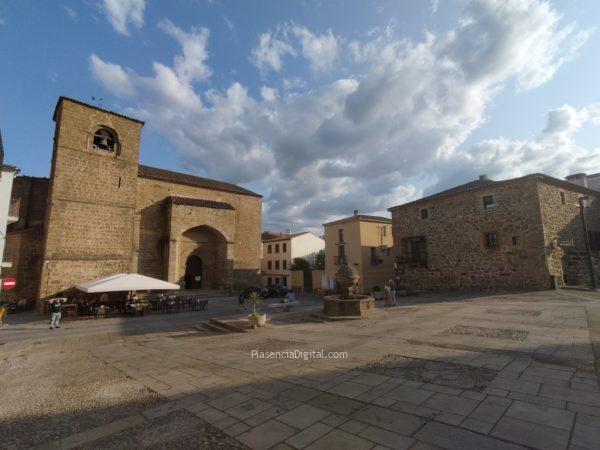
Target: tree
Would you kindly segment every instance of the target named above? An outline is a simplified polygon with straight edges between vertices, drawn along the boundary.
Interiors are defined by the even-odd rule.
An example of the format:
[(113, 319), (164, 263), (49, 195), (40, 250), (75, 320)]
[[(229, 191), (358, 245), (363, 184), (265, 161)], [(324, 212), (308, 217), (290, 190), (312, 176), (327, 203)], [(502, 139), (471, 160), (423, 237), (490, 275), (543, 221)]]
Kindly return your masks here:
[(326, 260), (325, 255), (325, 251), (326, 250), (322, 249), (316, 253), (314, 260), (313, 267), (314, 270), (324, 270), (325, 268), (325, 262)]
[(310, 263), (306, 260), (297, 256), (293, 261), (291, 268), (291, 270), (302, 270), (303, 272), (304, 284), (305, 288), (312, 286), (312, 273)]

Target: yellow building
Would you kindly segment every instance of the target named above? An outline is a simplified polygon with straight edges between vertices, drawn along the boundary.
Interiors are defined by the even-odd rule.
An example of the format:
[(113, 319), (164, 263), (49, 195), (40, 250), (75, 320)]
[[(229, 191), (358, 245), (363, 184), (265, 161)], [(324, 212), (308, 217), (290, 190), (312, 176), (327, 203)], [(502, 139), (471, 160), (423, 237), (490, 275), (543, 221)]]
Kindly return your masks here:
[(322, 239), (311, 232), (290, 233), (280, 233), (264, 232), (262, 244), (263, 248), (263, 254), (261, 263), (262, 271), (262, 286), (277, 285), (281, 284), (288, 287), (292, 287), (292, 274), (291, 267), (295, 258), (301, 258), (305, 259), (312, 264), (317, 253), (324, 248), (324, 243)]
[(345, 258), (348, 264), (354, 266), (360, 276), (359, 283), (359, 292), (364, 293), (372, 293), (373, 287), (378, 286), (382, 289), (386, 281), (394, 278), (394, 269), (393, 242), (390, 218), (358, 214), (355, 210), (353, 216), (324, 224), (326, 258), (324, 287), (333, 289), (335, 285), (335, 275), (338, 270), (341, 258)]

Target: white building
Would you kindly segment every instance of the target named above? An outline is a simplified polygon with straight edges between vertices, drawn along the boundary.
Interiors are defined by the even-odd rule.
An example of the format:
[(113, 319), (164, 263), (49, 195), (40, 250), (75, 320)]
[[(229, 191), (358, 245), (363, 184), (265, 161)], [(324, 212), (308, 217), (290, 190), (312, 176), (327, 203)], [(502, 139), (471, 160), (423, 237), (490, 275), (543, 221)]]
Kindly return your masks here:
[(305, 259), (312, 264), (316, 255), (319, 251), (324, 249), (325, 244), (323, 239), (311, 232), (293, 233), (289, 232), (284, 234), (270, 234), (271, 237), (263, 238), (263, 252), (261, 264), (262, 280), (263, 287), (272, 284), (278, 285), (291, 286), (292, 277), (291, 268), (294, 258), (301, 258)]
[(582, 186), (595, 190), (600, 190), (600, 173), (596, 173), (594, 174), (588, 175), (584, 173), (576, 173), (578, 174), (568, 175), (565, 179), (570, 182)]
[(11, 203), (11, 196), (13, 181), (19, 170), (17, 167), (4, 164), (4, 151), (1, 133), (0, 135), (0, 220), (0, 279), (2, 278), (2, 267), (11, 267), (11, 262), (4, 262), (4, 252), (6, 240), (6, 232), (8, 224), (18, 221), (18, 205)]

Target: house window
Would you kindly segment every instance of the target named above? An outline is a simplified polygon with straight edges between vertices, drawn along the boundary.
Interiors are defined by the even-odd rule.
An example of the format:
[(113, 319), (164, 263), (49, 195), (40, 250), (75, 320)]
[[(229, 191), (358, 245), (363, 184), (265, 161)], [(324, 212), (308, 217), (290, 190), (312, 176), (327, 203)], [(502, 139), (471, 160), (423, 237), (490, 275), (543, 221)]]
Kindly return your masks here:
[(373, 265), (377, 265), (383, 261), (378, 257), (377, 252), (377, 248), (375, 247), (371, 247), (370, 250), (371, 264)]
[(272, 268), (272, 262), (270, 259), (267, 264), (268, 264), (268, 269), (271, 270)]
[(276, 260), (275, 263), (275, 268), (276, 270), (280, 269), (280, 264), (279, 260)]
[(104, 128), (100, 128), (95, 132), (93, 140), (93, 149), (99, 149), (104, 150), (110, 152), (115, 152), (117, 145), (117, 135), (111, 130)]
[(565, 194), (564, 192), (560, 192), (560, 201), (562, 205), (565, 205), (566, 203), (566, 199)]
[(279, 253), (279, 248), (280, 250), (279, 244), (275, 244), (275, 253)]
[(282, 277), (282, 284), (287, 287), (288, 283), (287, 281), (287, 277)]
[(285, 253), (287, 252), (287, 243), (283, 243), (282, 246), (282, 252)]
[(272, 246), (270, 243), (268, 246), (268, 254), (271, 254), (272, 252)]
[(512, 242), (513, 246), (517, 246), (521, 244), (521, 241), (520, 236), (513, 236), (512, 238)]
[(382, 234), (385, 238), (387, 235), (387, 227), (385, 225), (383, 227)]
[(275, 277), (275, 284), (278, 285), (280, 281), (279, 277)]
[(492, 195), (488, 195), (483, 197), (483, 205), (484, 209), (494, 208), (494, 199)]
[(498, 238), (497, 233), (493, 232), (489, 232), (491, 233), (485, 233), (485, 243), (487, 248), (494, 248), (498, 247)]
[(428, 210), (427, 208), (423, 208), (420, 213), (421, 215), (421, 219), (423, 219), (423, 220), (428, 218)]
[(338, 241), (339, 243), (343, 243), (344, 241), (344, 234), (343, 229), (339, 229), (338, 232)]
[(282, 260), (282, 268), (285, 270), (287, 270), (287, 260)]
[(402, 242), (407, 262), (423, 267), (427, 267), (427, 262), (426, 239), (424, 236), (416, 236), (418, 237), (413, 237), (402, 239)]
[(271, 285), (273, 280), (272, 281), (272, 277), (268, 277), (268, 285)]

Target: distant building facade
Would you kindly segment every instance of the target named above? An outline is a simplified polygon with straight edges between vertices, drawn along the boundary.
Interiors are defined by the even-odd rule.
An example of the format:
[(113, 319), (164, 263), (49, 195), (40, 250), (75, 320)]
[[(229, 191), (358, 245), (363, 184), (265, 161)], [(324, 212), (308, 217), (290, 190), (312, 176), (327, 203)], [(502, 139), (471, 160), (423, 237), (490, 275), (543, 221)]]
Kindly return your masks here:
[(494, 181), (482, 176), (477, 180), (419, 200), (390, 208), (392, 215), (394, 241), (400, 264), (400, 283), (406, 286), (410, 292), (435, 292), (509, 289), (547, 289), (552, 286), (552, 276), (558, 285), (589, 285), (591, 281), (587, 242), (579, 205), (579, 197), (587, 196), (585, 212), (587, 220), (594, 265), (596, 269), (600, 248), (600, 205), (597, 199), (598, 193), (588, 188), (540, 174), (502, 181)]
[(20, 282), (15, 295), (19, 297), (43, 298), (81, 282), (122, 272), (135, 272), (177, 283), (189, 289), (227, 289), (257, 284), (259, 280), (262, 199), (260, 195), (233, 184), (150, 167), (139, 164), (140, 133), (144, 122), (61, 96), (57, 104), (53, 118), (56, 124), (50, 178), (16, 177), (12, 200), (19, 205), (18, 220), (10, 226), (7, 235), (7, 251), (14, 263), (10, 271)]
[(382, 289), (386, 281), (394, 277), (394, 266), (392, 226), (391, 219), (379, 216), (361, 215), (356, 210), (352, 216), (324, 224), (325, 254), (325, 279), (324, 288), (335, 289), (335, 276), (341, 260), (345, 259), (347, 264), (354, 266), (359, 275), (359, 289), (361, 293), (371, 293), (376, 285)]
[(16, 213), (16, 204), (11, 198), (14, 179), (20, 170), (17, 167), (4, 164), (4, 149), (1, 133), (0, 135), (0, 281), (6, 272), (3, 268), (10, 268), (12, 265), (12, 261), (4, 259), (4, 253), (6, 242), (6, 236), (7, 226), (17, 220)]
[(283, 285), (288, 287), (292, 287), (292, 273), (291, 269), (294, 258), (301, 258), (305, 259), (312, 264), (317, 253), (324, 248), (325, 244), (323, 239), (311, 232), (291, 233), (283, 233), (263, 232), (263, 239), (262, 246), (263, 250), (261, 271), (262, 275), (262, 285)]
[(588, 175), (584, 173), (577, 173), (579, 174), (568, 175), (565, 179), (570, 182), (582, 186), (587, 187), (591, 189), (600, 191), (600, 173), (596, 173), (594, 174)]

